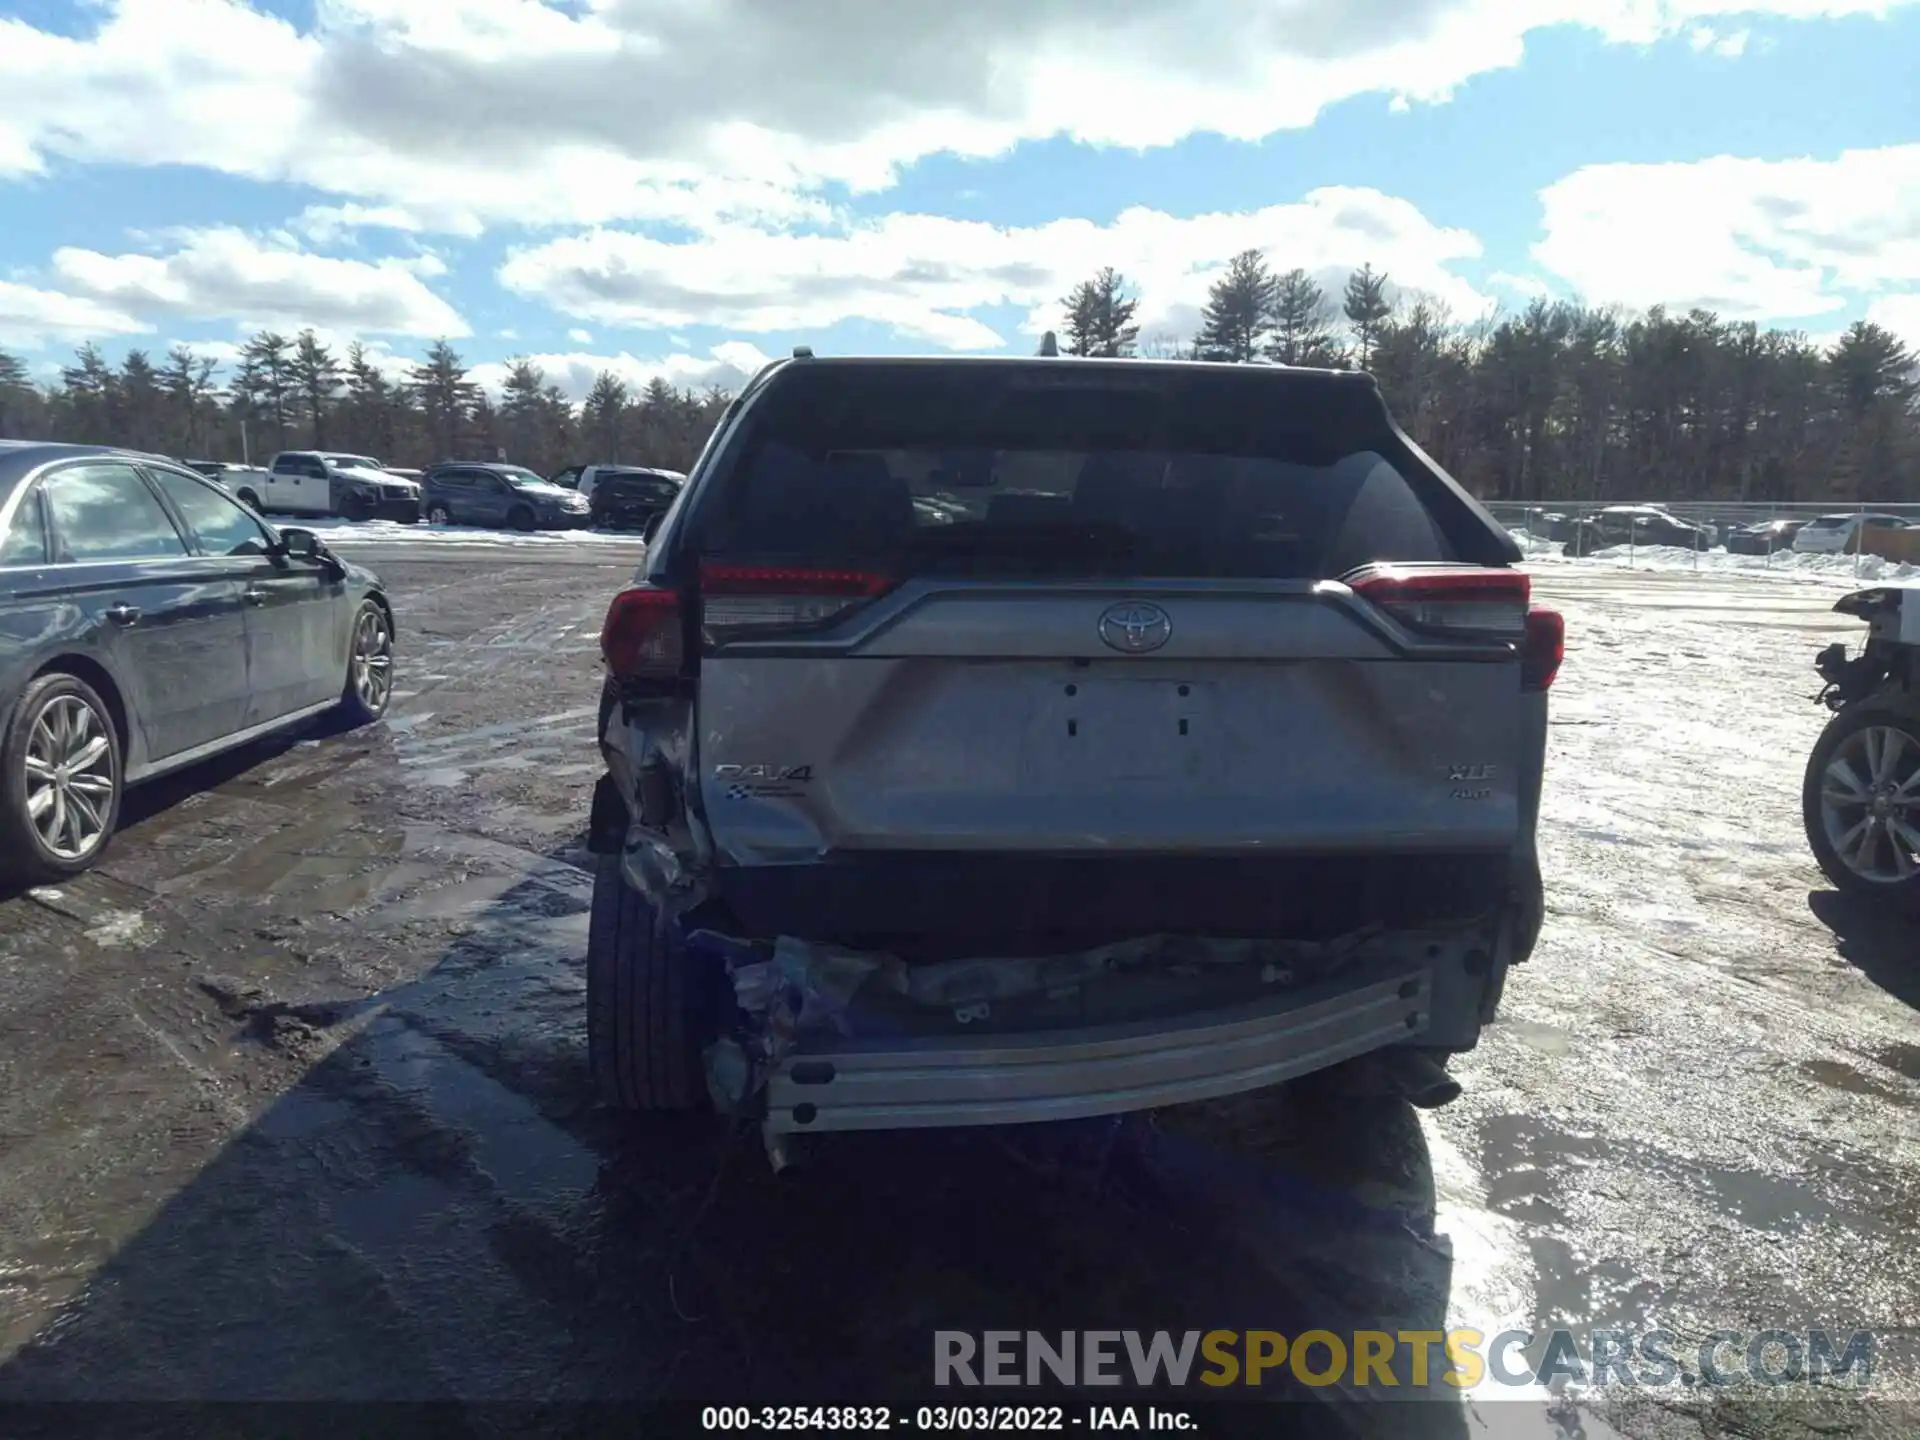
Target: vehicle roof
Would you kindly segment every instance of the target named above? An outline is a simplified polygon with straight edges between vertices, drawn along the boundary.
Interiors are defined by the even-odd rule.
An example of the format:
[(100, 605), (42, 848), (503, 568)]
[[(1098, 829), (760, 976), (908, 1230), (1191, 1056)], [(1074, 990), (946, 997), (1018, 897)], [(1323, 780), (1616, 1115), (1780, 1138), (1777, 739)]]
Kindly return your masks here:
[(678, 482), (686, 480), (685, 473), (660, 468), (636, 466), (620, 464), (588, 467), (600, 472), (605, 472), (608, 478), (621, 478), (625, 477), (665, 479)]
[(1371, 386), (1377, 383), (1369, 372), (1266, 364), (1255, 365), (1199, 360), (1070, 357), (917, 355), (913, 356), (850, 355), (823, 357), (812, 356), (778, 360), (760, 372), (762, 376), (786, 367), (815, 368), (998, 368), (1059, 372), (1073, 368), (1103, 370), (1129, 374), (1153, 371), (1176, 374), (1191, 374), (1207, 370), (1244, 376), (1259, 374), (1290, 381), (1314, 381)]
[(123, 447), (44, 441), (0, 440), (0, 489), (6, 489), (23, 476), (49, 463), (64, 459), (92, 456), (113, 456), (179, 467), (182, 463), (167, 456)]

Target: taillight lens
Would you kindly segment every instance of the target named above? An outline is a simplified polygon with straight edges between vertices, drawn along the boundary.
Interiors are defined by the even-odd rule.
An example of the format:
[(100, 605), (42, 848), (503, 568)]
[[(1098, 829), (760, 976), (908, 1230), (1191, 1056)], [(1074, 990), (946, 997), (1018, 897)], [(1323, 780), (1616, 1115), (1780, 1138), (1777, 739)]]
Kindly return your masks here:
[(1544, 692), (1551, 686), (1564, 659), (1565, 639), (1564, 617), (1559, 611), (1537, 606), (1529, 610), (1525, 620), (1525, 632), (1521, 648), (1523, 689)]
[(641, 585), (621, 591), (613, 598), (603, 624), (600, 649), (611, 674), (620, 679), (672, 677), (680, 671), (683, 652), (682, 625), (677, 595), (671, 590)]
[(861, 570), (706, 563), (700, 570), (702, 633), (707, 644), (826, 625), (894, 588), (898, 581), (889, 576)]
[(1523, 572), (1499, 569), (1371, 565), (1347, 577), (1346, 583), (1358, 593), (1415, 629), (1521, 639), (1526, 631), (1531, 579)]

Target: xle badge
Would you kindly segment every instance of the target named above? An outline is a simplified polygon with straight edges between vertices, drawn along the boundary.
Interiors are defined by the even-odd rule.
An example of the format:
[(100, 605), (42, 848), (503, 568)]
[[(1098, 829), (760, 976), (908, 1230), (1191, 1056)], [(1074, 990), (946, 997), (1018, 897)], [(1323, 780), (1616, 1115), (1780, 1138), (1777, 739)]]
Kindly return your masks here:
[(810, 765), (786, 766), (759, 764), (723, 764), (715, 767), (713, 777), (716, 783), (723, 786), (725, 797), (732, 800), (753, 799), (791, 798), (803, 795), (812, 778)]
[(1450, 794), (1450, 799), (1473, 801), (1489, 799), (1492, 795), (1492, 787), (1486, 783), (1492, 780), (1496, 768), (1490, 764), (1448, 764), (1448, 781), (1454, 786)]

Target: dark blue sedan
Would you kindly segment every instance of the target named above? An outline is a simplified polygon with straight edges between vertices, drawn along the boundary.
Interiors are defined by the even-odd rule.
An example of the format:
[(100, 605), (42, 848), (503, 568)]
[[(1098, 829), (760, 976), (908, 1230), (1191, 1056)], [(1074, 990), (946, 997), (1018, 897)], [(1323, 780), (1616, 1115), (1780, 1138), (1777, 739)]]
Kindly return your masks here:
[(390, 604), (376, 576), (333, 556), (310, 531), (273, 528), (216, 483), (169, 459), (100, 447), (0, 441), (0, 871), (17, 880), (50, 880), (82, 871), (99, 858), (114, 830), (125, 788), (332, 711), (351, 723), (368, 723), (384, 714), (393, 689), (394, 628)]

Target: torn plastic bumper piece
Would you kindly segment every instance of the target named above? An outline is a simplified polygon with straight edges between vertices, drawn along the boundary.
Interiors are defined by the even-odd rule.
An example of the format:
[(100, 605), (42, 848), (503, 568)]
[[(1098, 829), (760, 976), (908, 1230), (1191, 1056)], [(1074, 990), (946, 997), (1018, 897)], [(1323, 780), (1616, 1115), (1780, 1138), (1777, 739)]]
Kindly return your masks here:
[(1431, 998), (1429, 972), (1419, 969), (1329, 995), (1290, 991), (1241, 1006), (1188, 1017), (1073, 1030), (920, 1037), (909, 1042), (811, 1037), (766, 1060), (764, 1131), (770, 1136), (816, 1132), (1022, 1123), (1090, 1117), (1213, 1098), (1266, 1087), (1384, 1047), (1418, 1039), (1426, 1029)]

